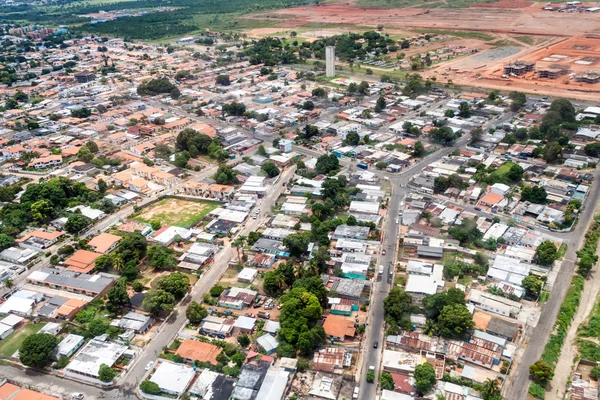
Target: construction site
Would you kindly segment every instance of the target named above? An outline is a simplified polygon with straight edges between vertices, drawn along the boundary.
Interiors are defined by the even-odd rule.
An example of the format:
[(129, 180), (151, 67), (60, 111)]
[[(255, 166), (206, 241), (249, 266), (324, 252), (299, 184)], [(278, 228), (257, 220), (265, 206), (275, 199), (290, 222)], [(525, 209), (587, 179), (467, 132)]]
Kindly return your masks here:
[[(593, 33), (569, 37), (557, 37), (552, 39), (550, 44), (516, 49), (513, 54), (506, 57), (491, 57), (491, 50), (444, 65), (423, 73), (426, 76), (450, 81), (454, 83), (496, 89), (522, 90), (528, 92), (542, 92), (549, 95), (557, 95), (588, 100), (597, 100), (600, 93), (600, 34)], [(484, 59), (487, 52), (490, 56)], [(511, 53), (505, 48), (506, 54)]]

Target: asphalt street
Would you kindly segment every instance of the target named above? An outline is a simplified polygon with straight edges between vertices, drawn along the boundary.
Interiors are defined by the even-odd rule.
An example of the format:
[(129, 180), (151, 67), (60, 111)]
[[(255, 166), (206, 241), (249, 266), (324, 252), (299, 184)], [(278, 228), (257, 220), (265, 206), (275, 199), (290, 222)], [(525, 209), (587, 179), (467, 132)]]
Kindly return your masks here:
[(600, 170), (596, 170), (594, 177), (594, 183), (591, 188), (591, 192), (585, 201), (582, 212), (577, 225), (567, 236), (569, 246), (559, 270), (558, 277), (555, 281), (548, 300), (544, 305), (541, 311), (542, 315), (534, 329), (528, 328), (530, 338), (535, 338), (535, 340), (530, 340), (525, 349), (516, 368), (513, 368), (506, 386), (505, 399), (526, 399), (530, 382), (529, 375), (529, 367), (540, 358), (554, 326), (559, 310), (570, 284), (571, 278), (575, 271), (577, 257), (576, 252), (583, 243), (587, 229), (594, 216), (596, 206), (600, 198), (600, 185), (598, 181), (600, 177)]
[[(144, 377), (147, 372), (145, 368), (148, 363), (155, 360), (161, 349), (172, 341), (179, 330), (183, 327), (187, 320), (185, 314), (186, 304), (180, 304), (172, 315), (155, 336), (142, 354), (138, 356), (128, 371), (119, 382), (123, 388), (134, 389)], [(191, 291), (190, 299), (197, 302), (201, 302), (203, 295), (209, 291), (221, 278), (226, 271), (230, 260), (235, 256), (234, 251), (230, 244), (218, 252), (210, 268), (204, 272)], [(246, 236), (251, 232), (257, 230), (263, 219), (268, 216), (280, 193), (284, 183), (289, 182), (295, 171), (295, 166), (284, 170), (278, 180), (259, 203), (260, 213), (257, 219), (249, 219), (238, 234)]]

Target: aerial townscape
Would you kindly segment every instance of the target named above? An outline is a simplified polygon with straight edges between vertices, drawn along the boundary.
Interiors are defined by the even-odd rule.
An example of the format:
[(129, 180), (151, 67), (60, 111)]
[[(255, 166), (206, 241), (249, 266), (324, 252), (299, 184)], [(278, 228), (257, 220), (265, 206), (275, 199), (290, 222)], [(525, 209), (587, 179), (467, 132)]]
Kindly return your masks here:
[(600, 3), (575, 1), (483, 0), (168, 0), (4, 0), (0, 2), (0, 400), (200, 400), (471, 400), (600, 400)]

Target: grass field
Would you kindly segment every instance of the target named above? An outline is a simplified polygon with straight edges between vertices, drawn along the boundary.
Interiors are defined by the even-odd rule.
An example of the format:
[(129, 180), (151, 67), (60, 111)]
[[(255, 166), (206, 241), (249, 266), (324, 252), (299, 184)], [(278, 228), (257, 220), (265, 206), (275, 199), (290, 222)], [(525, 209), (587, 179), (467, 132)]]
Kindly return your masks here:
[(168, 198), (155, 203), (144, 209), (133, 219), (140, 222), (151, 223), (152, 220), (158, 220), (163, 225), (176, 226), (186, 228), (192, 227), (210, 212), (217, 208), (219, 204), (214, 202), (200, 201), (190, 201)]
[(0, 354), (9, 357), (13, 355), (20, 347), (24, 339), (31, 334), (37, 333), (45, 324), (43, 323), (35, 324), (28, 322), (23, 326), (8, 337), (0, 342)]
[(477, 39), (485, 41), (492, 41), (495, 37), (492, 35), (480, 32), (459, 31), (447, 30), (423, 29), (415, 29), (414, 32), (419, 33), (445, 35), (450, 35), (461, 38), (470, 39)]

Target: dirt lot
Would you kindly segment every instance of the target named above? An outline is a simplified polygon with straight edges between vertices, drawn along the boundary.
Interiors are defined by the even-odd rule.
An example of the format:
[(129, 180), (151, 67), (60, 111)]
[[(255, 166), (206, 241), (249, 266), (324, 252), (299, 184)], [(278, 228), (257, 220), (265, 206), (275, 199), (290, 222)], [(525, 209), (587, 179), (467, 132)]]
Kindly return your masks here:
[[(501, 0), (493, 3), (477, 3), (466, 9), (451, 9), (441, 8), (428, 10), (421, 8), (387, 9), (359, 8), (348, 2), (329, 3), (317, 6), (305, 6), (251, 15), (246, 18), (276, 18), (280, 21), (276, 28), (255, 29), (249, 32), (250, 36), (260, 37), (268, 35), (287, 36), (291, 30), (297, 31), (299, 39), (313, 40), (317, 37), (370, 29), (380, 25), (384, 25), (384, 32), (397, 39), (428, 30), (438, 33), (444, 31), (456, 35), (452, 39), (410, 49), (410, 55), (425, 51), (433, 51), (445, 45), (463, 45), (470, 48), (478, 48), (480, 52), (472, 56), (463, 56), (435, 65), (430, 69), (419, 72), (425, 77), (435, 77), (438, 82), (451, 82), (455, 84), (502, 90), (519, 90), (530, 93), (538, 92), (552, 96), (559, 96), (597, 101), (600, 85), (575, 82), (567, 76), (554, 80), (540, 79), (530, 76), (506, 79), (502, 78), (504, 64), (518, 60), (535, 61), (536, 67), (552, 64), (567, 64), (573, 74), (591, 70), (600, 70), (600, 39), (588, 38), (584, 34), (594, 34), (600, 38), (600, 13), (561, 13), (542, 10), (543, 3), (524, 0)], [(556, 61), (543, 61), (554, 54), (567, 56)], [(474, 35), (486, 33), (495, 39), (487, 41)]]
[(162, 225), (172, 225), (187, 228), (194, 226), (199, 221), (208, 213), (218, 207), (218, 203), (208, 202), (187, 201), (173, 198), (168, 198), (153, 204), (145, 209), (133, 219), (142, 222), (150, 223), (153, 219), (160, 221)]
[[(475, 7), (464, 9), (435, 9), (429, 10), (416, 8), (394, 9), (373, 9), (357, 8), (346, 2), (330, 3), (317, 6), (304, 6), (248, 16), (248, 18), (264, 18), (274, 17), (282, 19), (279, 26), (289, 29), (315, 24), (324, 24), (323, 28), (337, 28), (344, 30), (351, 26), (359, 27), (375, 27), (381, 23), (387, 29), (404, 29), (413, 28), (440, 29), (502, 33), (527, 34), (557, 36), (568, 36), (581, 34), (599, 29), (600, 14), (592, 13), (578, 13), (575, 18), (572, 14), (542, 11), (543, 3), (535, 2), (525, 8), (522, 0), (505, 0), (498, 3), (485, 3), (490, 7), (495, 4), (497, 8), (487, 8)], [(517, 8), (505, 8), (512, 2)], [(330, 25), (343, 25), (338, 27)]]

